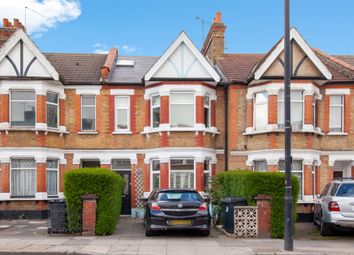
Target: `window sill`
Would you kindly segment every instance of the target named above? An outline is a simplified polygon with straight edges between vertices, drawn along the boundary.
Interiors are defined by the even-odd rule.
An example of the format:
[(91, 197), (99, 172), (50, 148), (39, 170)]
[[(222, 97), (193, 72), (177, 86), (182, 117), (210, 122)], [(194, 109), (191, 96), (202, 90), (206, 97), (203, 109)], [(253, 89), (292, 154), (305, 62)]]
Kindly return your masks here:
[(158, 128), (144, 127), (144, 131), (140, 133), (148, 135), (154, 133), (168, 132), (168, 134), (171, 132), (196, 132), (196, 135), (198, 132), (202, 132), (204, 136), (205, 133), (210, 133), (214, 135), (215, 136), (216, 134), (220, 134), (217, 129), (216, 127), (205, 128), (204, 126), (202, 127), (197, 126), (193, 127), (185, 128), (181, 128), (166, 126), (161, 126)]
[(132, 132), (128, 130), (123, 130), (125, 131), (121, 130), (123, 131), (115, 131), (111, 133), (114, 135), (131, 135), (132, 133)]
[(326, 134), (329, 136), (347, 136), (348, 134), (349, 133), (341, 132), (330, 132)]
[(82, 135), (97, 135), (98, 133), (98, 131), (80, 131), (78, 132), (77, 133), (77, 134)]
[(0, 132), (3, 131), (7, 134), (10, 132), (15, 131), (13, 132), (24, 131), (36, 132), (37, 136), (39, 133), (40, 132), (44, 132), (46, 136), (49, 133), (57, 133), (61, 135), (70, 133), (69, 132), (65, 130), (67, 129), (65, 127), (61, 127), (57, 129), (48, 128), (42, 129), (44, 128), (28, 127), (10, 127), (6, 128), (0, 128)]
[[(242, 135), (247, 136), (249, 136), (261, 134), (278, 133), (284, 133), (285, 131), (284, 129), (280, 129), (276, 128), (269, 130), (258, 130), (260, 131), (251, 130), (251, 128), (248, 128), (250, 129), (245, 131), (247, 132), (242, 133)], [(320, 128), (315, 128), (311, 130), (295, 130), (290, 133), (297, 133), (312, 134), (321, 135), (321, 136), (325, 135), (321, 130)]]

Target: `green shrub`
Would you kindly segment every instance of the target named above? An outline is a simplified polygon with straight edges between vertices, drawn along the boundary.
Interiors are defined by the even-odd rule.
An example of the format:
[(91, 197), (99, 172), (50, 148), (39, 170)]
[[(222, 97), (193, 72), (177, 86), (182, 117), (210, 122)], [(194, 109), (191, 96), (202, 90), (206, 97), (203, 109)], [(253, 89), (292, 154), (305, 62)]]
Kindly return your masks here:
[(108, 169), (98, 168), (83, 168), (69, 171), (64, 176), (64, 194), (66, 199), (68, 218), (68, 223), (69, 231), (73, 233), (81, 232), (82, 204), (82, 196), (86, 194), (96, 194), (98, 197), (97, 203), (96, 224), (96, 235), (109, 235), (113, 233), (120, 216), (122, 197), (124, 182), (123, 178)]
[[(224, 197), (231, 196), (238, 196), (245, 197), (247, 200), (249, 205), (255, 205), (254, 197), (260, 194), (266, 194), (272, 196), (271, 221), (271, 234), (272, 238), (282, 238), (284, 233), (284, 204), (285, 182), (285, 173), (265, 173), (249, 171), (238, 171), (228, 171), (217, 174), (213, 181), (213, 187), (212, 192), (213, 198), (217, 204), (220, 204), (220, 200)], [(296, 219), (296, 209), (299, 191), (299, 185), (297, 177), (293, 176), (292, 177), (293, 196), (294, 204), (294, 223)]]

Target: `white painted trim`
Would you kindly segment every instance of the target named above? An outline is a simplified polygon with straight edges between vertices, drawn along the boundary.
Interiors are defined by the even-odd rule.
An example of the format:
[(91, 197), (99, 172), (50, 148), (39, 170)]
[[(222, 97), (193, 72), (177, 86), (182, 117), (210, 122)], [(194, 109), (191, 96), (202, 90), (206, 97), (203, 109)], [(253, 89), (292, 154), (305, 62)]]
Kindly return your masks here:
[[(312, 62), (315, 65), (325, 78), (329, 80), (332, 79), (332, 75), (327, 68), (320, 60), (307, 43), (302, 36), (295, 28), (291, 28), (290, 33), (290, 40), (294, 39), (298, 44), (299, 46), (304, 52)], [(275, 47), (273, 50), (260, 67), (256, 70), (255, 75), (255, 80), (259, 80), (268, 69), (271, 65), (281, 53), (284, 49), (284, 37)]]
[(66, 160), (64, 156), (64, 151), (60, 149), (56, 149), (40, 147), (5, 147), (1, 148), (1, 157), (0, 161), (3, 162), (3, 160), (8, 160), (9, 163), (11, 158), (34, 158), (39, 160), (44, 159), (42, 160), (49, 158), (54, 159), (58, 159), (60, 162), (60, 164), (66, 164)]
[(110, 89), (110, 95), (121, 95), (123, 96), (134, 95), (134, 89)]
[(350, 95), (350, 90), (349, 88), (347, 89), (325, 89), (325, 94), (328, 95)]
[(10, 36), (10, 37), (4, 44), (0, 49), (0, 62), (4, 59), (7, 54), (15, 47), (21, 39), (24, 43), (33, 53), (41, 64), (43, 65), (48, 72), (53, 78), (55, 80), (59, 80), (59, 74), (47, 59), (40, 51), (34, 43), (26, 33), (21, 29), (17, 29), (15, 33)]
[(183, 42), (187, 47), (202, 65), (213, 79), (214, 79), (215, 83), (220, 81), (220, 77), (219, 75), (213, 67), (206, 59), (196, 47), (186, 34), (185, 32), (181, 32), (177, 38), (172, 44), (157, 61), (149, 70), (145, 75), (144, 79), (146, 80), (144, 81), (150, 81), (151, 79), (159, 69), (168, 59), (179, 46)]
[(200, 85), (184, 84), (185, 85), (177, 84), (171, 84), (167, 85), (163, 85), (154, 87), (146, 88), (145, 90), (145, 94), (147, 98), (151, 98), (151, 96), (156, 95), (164, 96), (168, 96), (173, 92), (193, 92), (197, 95), (198, 94), (208, 95), (210, 98), (210, 100), (216, 100), (216, 93), (215, 89)]
[[(74, 89), (76, 89), (76, 94), (79, 95), (100, 95), (100, 91), (102, 86), (78, 86)], [(67, 88), (66, 86), (65, 88)]]
[(133, 150), (100, 150), (96, 149), (98, 150), (81, 150), (65, 151), (65, 154), (73, 154), (73, 163), (76, 164), (80, 164), (81, 160), (96, 159), (103, 162), (110, 162), (114, 159), (129, 159), (131, 160), (131, 164), (133, 164), (133, 162), (137, 162), (137, 152)]

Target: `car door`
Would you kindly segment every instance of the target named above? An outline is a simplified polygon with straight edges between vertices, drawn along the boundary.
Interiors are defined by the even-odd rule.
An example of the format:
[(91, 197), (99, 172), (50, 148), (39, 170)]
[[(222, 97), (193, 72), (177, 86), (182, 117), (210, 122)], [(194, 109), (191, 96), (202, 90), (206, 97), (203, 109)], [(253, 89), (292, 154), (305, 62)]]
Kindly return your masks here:
[(328, 183), (323, 190), (317, 200), (314, 205), (314, 216), (315, 220), (320, 221), (321, 221), (322, 215), (322, 207), (324, 202), (324, 198), (328, 192), (328, 191), (330, 187), (330, 183)]
[(343, 183), (338, 189), (337, 194), (336, 192), (335, 200), (338, 204), (340, 209), (340, 213), (345, 217), (352, 218), (354, 219), (354, 183)]

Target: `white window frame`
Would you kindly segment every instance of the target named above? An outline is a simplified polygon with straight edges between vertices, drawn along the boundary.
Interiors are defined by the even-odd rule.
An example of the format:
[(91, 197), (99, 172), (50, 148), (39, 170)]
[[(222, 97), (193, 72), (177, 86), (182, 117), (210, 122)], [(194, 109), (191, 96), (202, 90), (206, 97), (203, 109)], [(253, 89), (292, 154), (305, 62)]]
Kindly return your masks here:
[[(129, 132), (130, 130), (130, 96), (115, 96), (115, 110), (114, 108), (115, 114), (115, 131), (118, 132)], [(127, 128), (125, 129), (118, 129), (117, 126), (118, 115), (117, 111), (118, 109), (125, 110), (127, 110)], [(126, 108), (120, 107), (117, 106), (117, 100), (121, 99), (122, 98), (127, 98), (127, 106)]]
[[(252, 168), (254, 172), (268, 172), (268, 168), (267, 161), (264, 159), (258, 159), (253, 161), (253, 166)], [(265, 162), (267, 167), (266, 167), (265, 171), (257, 171), (256, 168), (256, 162)]]
[[(212, 189), (211, 185), (212, 179), (212, 170), (211, 159), (205, 159), (203, 163), (203, 167), (204, 181), (203, 186), (204, 184), (204, 191), (206, 191), (210, 189), (211, 187)], [(209, 174), (209, 179), (210, 179), (208, 183), (210, 184), (210, 188), (209, 186), (207, 190), (207, 187), (205, 187), (205, 174)], [(208, 166), (208, 169), (205, 169), (205, 164), (209, 165)], [(207, 160), (207, 164), (206, 162)]]
[[(10, 190), (10, 198), (16, 198), (27, 199), (31, 199), (35, 198), (37, 190), (37, 165), (35, 159), (31, 158), (12, 158), (10, 161), (10, 184), (9, 182)], [(12, 193), (12, 183), (13, 173), (13, 169), (33, 170), (34, 170), (35, 173), (34, 184), (33, 184), (35, 188), (35, 194), (32, 196), (13, 196)], [(12, 165), (12, 160), (33, 160), (35, 163), (35, 168), (14, 168)]]
[[(210, 128), (211, 126), (211, 99), (209, 95), (205, 95), (204, 97), (203, 104), (204, 102), (203, 112), (203, 116), (204, 114), (205, 109), (208, 109), (208, 117), (207, 115), (208, 120), (207, 121), (208, 125), (205, 125), (205, 118), (204, 120), (204, 124), (206, 128)], [(208, 99), (208, 104), (205, 103), (206, 99), (207, 97)]]
[[(304, 160), (302, 159), (293, 159), (293, 161), (301, 161), (302, 163), (301, 167), (303, 168), (300, 170), (291, 170), (291, 173), (301, 173), (301, 188), (298, 200), (301, 201), (305, 200), (304, 199)], [(278, 165), (279, 166), (280, 161), (284, 161), (284, 168), (285, 166), (285, 161), (284, 159), (280, 159)], [(284, 173), (285, 173), (285, 168), (284, 170), (280, 170), (280, 167), (277, 168), (279, 168), (279, 172)]]
[[(343, 133), (344, 131), (344, 115), (345, 101), (345, 96), (343, 95), (330, 95), (329, 102), (329, 121), (329, 129), (331, 133)], [(332, 117), (331, 110), (332, 107), (336, 107), (334, 108), (340, 107), (342, 111), (341, 112), (341, 131), (331, 131), (331, 121)], [(333, 97), (341, 97), (342, 104), (338, 105), (331, 105), (331, 98)]]
[[(159, 176), (159, 186), (158, 188), (162, 187), (161, 186), (161, 161), (158, 159), (151, 159), (150, 164), (150, 191), (153, 191), (154, 190), (153, 175), (155, 174), (159, 174), (160, 178)], [(160, 168), (157, 172), (157, 170), (153, 170), (153, 165), (154, 161), (160, 161)]]
[[(59, 105), (60, 101), (60, 95), (58, 93), (50, 91), (49, 90), (46, 94), (46, 113), (47, 115), (48, 109), (48, 103), (49, 105), (53, 105), (57, 106), (57, 123), (56, 127), (49, 127), (48, 124), (48, 119), (46, 115), (47, 121), (46, 119), (46, 121), (48, 130), (49, 129), (57, 129), (59, 128), (60, 118), (60, 108), (59, 110), (60, 103)], [(48, 102), (47, 99), (47, 95), (49, 94), (53, 94), (57, 95), (58, 99), (58, 102), (56, 103)]]
[[(157, 129), (160, 127), (158, 126), (159, 127), (155, 127), (153, 126), (154, 120), (153, 115), (153, 111), (155, 108), (159, 108), (160, 110), (159, 109), (160, 115), (160, 119), (159, 126), (161, 123), (161, 96), (158, 94), (153, 94), (155, 95), (151, 95), (150, 104), (150, 127), (153, 129)], [(159, 97), (160, 101), (160, 103), (159, 104), (154, 106), (153, 103), (153, 98), (155, 97)]]
[[(9, 101), (9, 116), (10, 124), (9, 122), (10, 127), (21, 128), (35, 128), (37, 121), (37, 95), (34, 90), (10, 90)], [(35, 122), (34, 126), (20, 126), (12, 125), (12, 104), (13, 100), (11, 98), (12, 98), (12, 92), (33, 92), (35, 95), (35, 99), (33, 100), (21, 100), (21, 101), (25, 101), (30, 102), (34, 101), (35, 111)], [(15, 101), (19, 101), (20, 100), (14, 100)]]
[[(56, 171), (57, 173), (57, 194), (53, 195), (48, 195), (48, 192), (47, 195), (49, 197), (57, 197), (59, 193), (59, 183), (60, 185), (59, 180), (60, 182), (59, 177), (60, 177), (59, 175), (60, 163), (58, 159), (54, 159), (48, 158), (47, 161), (57, 161), (57, 168), (47, 168), (47, 164), (46, 167), (46, 178), (47, 176), (47, 171)], [(46, 193), (47, 191), (47, 187), (46, 188)], [(47, 182), (47, 178), (46, 181)], [(45, 184), (47, 185), (47, 183)]]
[[(171, 91), (171, 92), (169, 95), (169, 123), (171, 128), (176, 129), (181, 129), (181, 130), (194, 128), (194, 127), (196, 123), (196, 96), (194, 92), (195, 91)], [(172, 110), (172, 105), (187, 105), (185, 104), (172, 104), (171, 102), (171, 98), (173, 95), (174, 94), (188, 94), (193, 95), (193, 123), (191, 127), (172, 127), (171, 124), (172, 113), (171, 108)], [(192, 104), (187, 104), (190, 105)]]
[[(259, 105), (267, 105), (267, 121), (265, 125), (265, 130), (268, 124), (268, 112), (269, 102), (268, 100), (269, 96), (267, 92), (268, 91), (261, 91), (256, 93), (253, 96), (253, 130), (256, 131), (262, 131), (262, 129), (257, 130), (256, 128), (257, 116), (256, 106)], [(256, 100), (256, 95), (260, 93), (266, 93), (267, 97), (267, 100), (264, 102), (257, 103)]]
[[(295, 103), (302, 103), (302, 129), (298, 129), (294, 130), (293, 128), (291, 129), (295, 131), (299, 131), (303, 130), (304, 126), (304, 117), (305, 113), (304, 102), (304, 91), (302, 90), (291, 90), (290, 93), (297, 92), (301, 92), (302, 94), (302, 99), (300, 100), (294, 100), (292, 96), (290, 104)], [(279, 102), (282, 102), (284, 106), (285, 104), (285, 95), (284, 90), (279, 90), (278, 99), (278, 107), (277, 111), (278, 113), (277, 120), (278, 126), (280, 125), (279, 120)], [(280, 97), (279, 95), (282, 91), (284, 94), (284, 99), (280, 99)], [(285, 125), (285, 115), (284, 117), (284, 127)], [(285, 114), (285, 110), (284, 108), (284, 112)], [(293, 118), (290, 119), (293, 120)], [(281, 129), (283, 129), (282, 127)], [(292, 127), (292, 124), (291, 125)]]
[[(132, 165), (131, 160), (130, 158), (113, 158), (111, 164), (111, 170), (114, 171), (131, 171), (132, 166), (131, 165)], [(130, 168), (122, 169), (124, 168), (116, 169), (118, 168), (113, 168), (114, 165), (113, 162), (114, 161), (116, 160), (129, 160), (130, 164), (131, 167)]]
[[(95, 132), (97, 129), (96, 107), (96, 95), (81, 95), (81, 99), (80, 97), (81, 103), (80, 101), (81, 106), (80, 123), (81, 127), (81, 131), (84, 132)], [(82, 126), (83, 116), (83, 107), (88, 108), (94, 108), (94, 114), (95, 122), (94, 120), (95, 125), (94, 129), (88, 129), (84, 130)], [(84, 106), (82, 105), (84, 96), (85, 97), (93, 97), (95, 101), (95, 102), (94, 106), (90, 105), (91, 106)]]
[(196, 187), (196, 162), (194, 158), (183, 157), (180, 157), (176, 158), (171, 158), (169, 162), (169, 186), (171, 189), (171, 172), (177, 171), (180, 172), (188, 173), (189, 171), (191, 174), (192, 170), (171, 170), (171, 161), (174, 160), (193, 160), (193, 180), (193, 187), (190, 188), (195, 189)]

